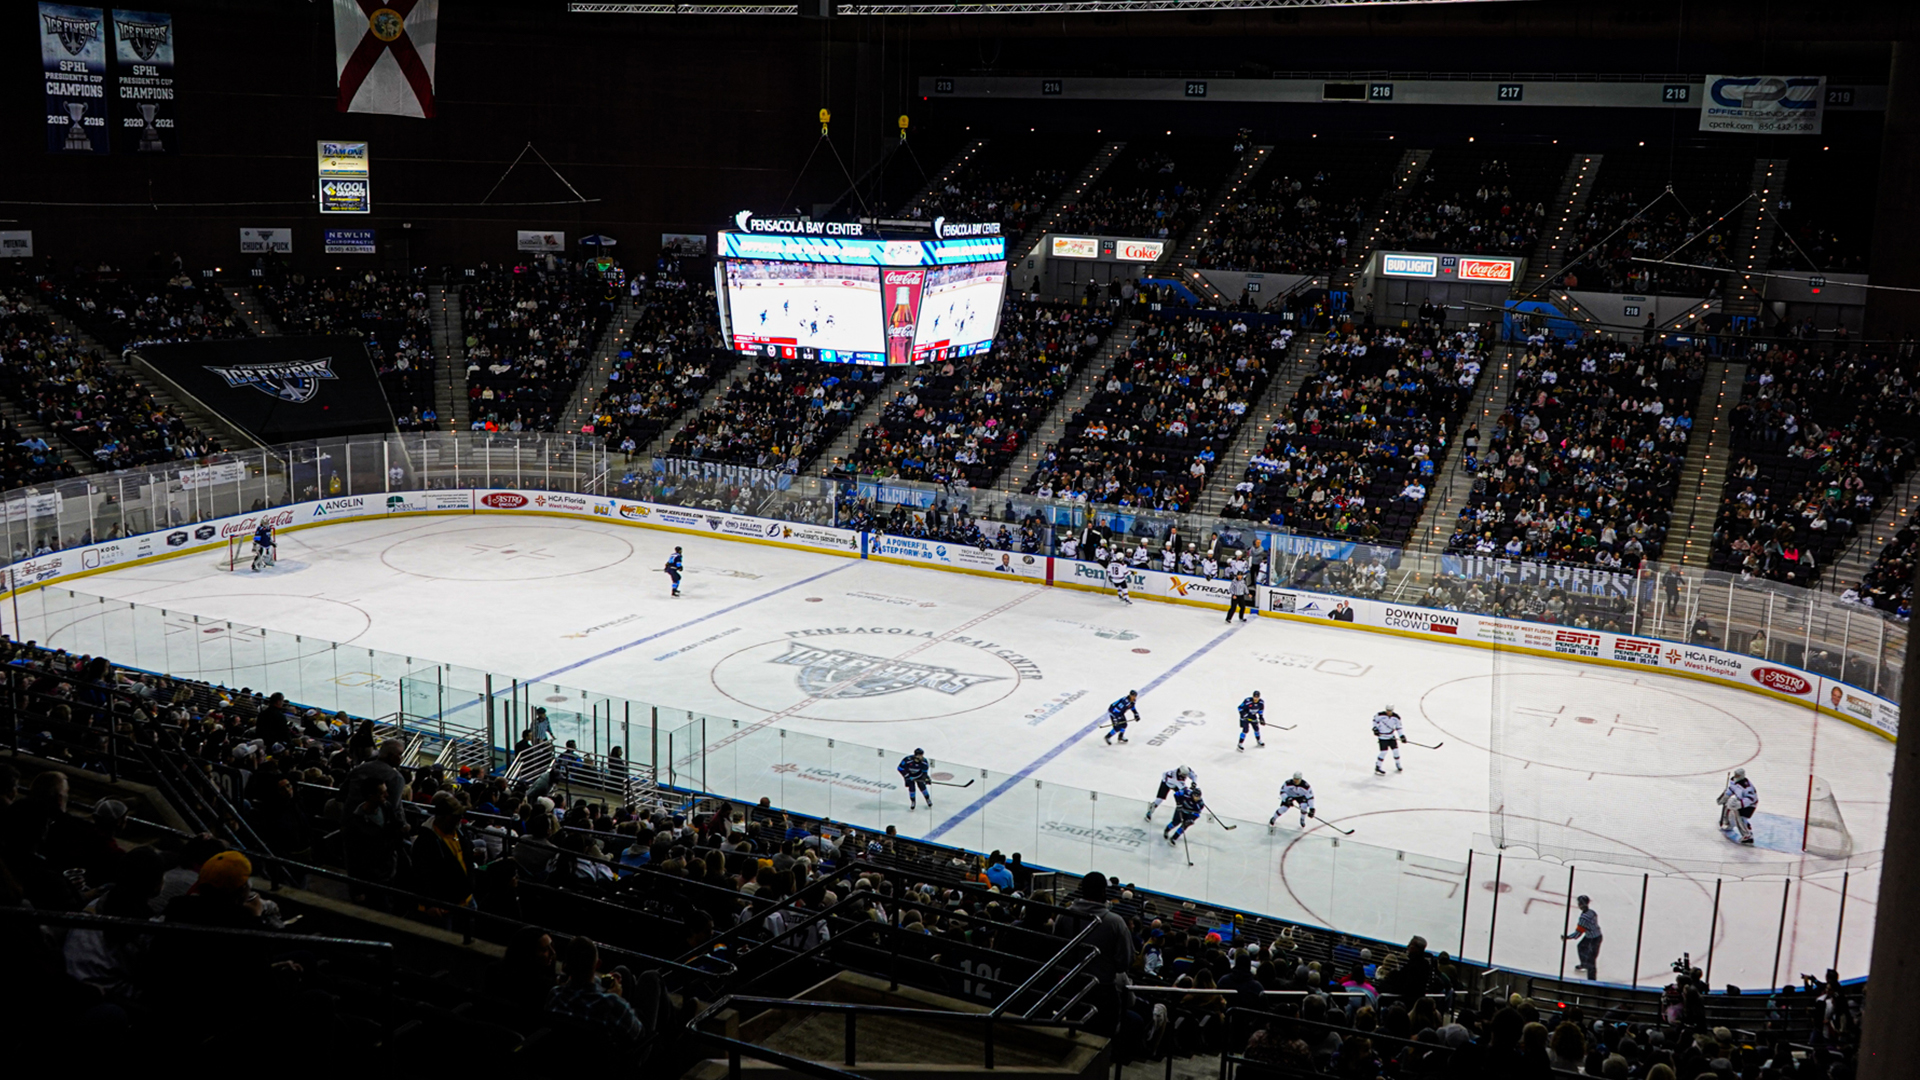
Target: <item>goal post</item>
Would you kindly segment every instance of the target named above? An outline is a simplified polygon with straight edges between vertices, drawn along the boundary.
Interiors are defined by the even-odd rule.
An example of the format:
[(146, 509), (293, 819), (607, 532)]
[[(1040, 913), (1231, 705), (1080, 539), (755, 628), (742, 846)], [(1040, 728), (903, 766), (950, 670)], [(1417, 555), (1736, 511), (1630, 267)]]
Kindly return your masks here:
[(1810, 775), (1804, 816), (1802, 850), (1809, 854), (1830, 858), (1848, 858), (1853, 852), (1853, 843), (1830, 785), (1821, 777)]
[(225, 548), (220, 553), (218, 561), (219, 569), (229, 572), (251, 567), (250, 535), (235, 535), (227, 537)]

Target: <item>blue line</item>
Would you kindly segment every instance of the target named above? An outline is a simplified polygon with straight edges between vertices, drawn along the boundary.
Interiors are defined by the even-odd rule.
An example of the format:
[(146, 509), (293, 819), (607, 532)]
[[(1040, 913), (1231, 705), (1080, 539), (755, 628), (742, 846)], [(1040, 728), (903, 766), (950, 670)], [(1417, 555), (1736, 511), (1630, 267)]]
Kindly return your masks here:
[[(852, 566), (853, 562), (847, 562), (819, 574), (799, 580), (708, 613), (673, 627), (650, 634), (534, 677), (522, 680), (520, 685), (537, 685), (565, 673), (610, 657), (639, 646), (793, 589), (814, 582)], [(485, 695), (479, 698), (446, 710), (442, 715), (449, 715), (480, 704)], [(513, 690), (509, 687), (495, 689), (493, 696), (497, 697)]]
[[(1102, 716), (1066, 738), (1057, 745), (924, 835), (923, 840), (934, 841), (942, 836), (1083, 739), (1099, 729), (1106, 719)], [(1142, 695), (1149, 694), (1240, 630), (1240, 624), (1235, 624), (1157, 677), (1140, 689)]]

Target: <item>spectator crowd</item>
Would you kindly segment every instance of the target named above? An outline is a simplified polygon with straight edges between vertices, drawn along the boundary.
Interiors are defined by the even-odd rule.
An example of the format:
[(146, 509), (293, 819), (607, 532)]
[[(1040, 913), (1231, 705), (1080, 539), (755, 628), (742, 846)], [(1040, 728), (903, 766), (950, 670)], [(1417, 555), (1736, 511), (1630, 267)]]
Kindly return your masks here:
[(590, 359), (593, 349), (619, 302), (619, 292), (593, 265), (555, 262), (551, 265), (482, 265), (475, 279), (461, 288), (469, 426), (475, 430), (552, 431)]

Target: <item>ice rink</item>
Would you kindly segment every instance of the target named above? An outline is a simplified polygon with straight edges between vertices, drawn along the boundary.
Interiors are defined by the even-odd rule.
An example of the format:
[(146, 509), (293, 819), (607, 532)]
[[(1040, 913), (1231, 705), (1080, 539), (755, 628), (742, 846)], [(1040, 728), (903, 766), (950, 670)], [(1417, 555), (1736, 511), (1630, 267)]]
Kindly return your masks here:
[[(1592, 895), (1606, 933), (1600, 978), (1628, 982), (1638, 941), (1640, 982), (1657, 985), (1679, 953), (1715, 954), (1713, 982), (1755, 987), (1832, 965), (1838, 936), (1844, 975), (1865, 971), (1878, 869), (1857, 864), (1847, 877), (1798, 852), (1808, 774), (1832, 783), (1859, 854), (1880, 849), (1893, 746), (1865, 730), (1768, 698), (1687, 679), (1409, 640), (1326, 624), (1267, 619), (1225, 625), (1220, 611), (1144, 601), (1123, 607), (1113, 596), (584, 520), (460, 516), (349, 522), (283, 535), (281, 565), (268, 573), (222, 573), (205, 553), (103, 573), (71, 584), (76, 591), (188, 614), (591, 690), (708, 715), (709, 788), (811, 810), (794, 792), (805, 775), (864, 804), (833, 816), (977, 848), (1022, 851), (1030, 863), (1109, 872), (1142, 885), (1394, 940), (1424, 932), (1435, 948), (1547, 973), (1559, 964), (1569, 866), (1488, 843), (1491, 717), (1504, 716), (1504, 803), (1511, 825), (1576, 849), (1574, 891)], [(1178, 848), (1159, 839), (1171, 806), (1142, 821), (1162, 771), (1191, 766), (1222, 823), (1204, 820)], [(1715, 798), (1732, 768), (1745, 767), (1762, 792), (1757, 846), (1743, 849), (1715, 828)], [(1404, 771), (1375, 776), (1370, 715), (1390, 703), (1405, 717), (1408, 737), (1441, 747), (1403, 749)], [(945, 781), (933, 810), (908, 811), (893, 765), (922, 746)], [(1322, 822), (1267, 829), (1280, 780), (1298, 769), (1313, 785)], [(734, 752), (773, 727), (831, 756), (830, 771)], [(36, 619), (22, 599), (23, 635), (75, 649), (96, 640), (85, 613)], [(1236, 751), (1235, 704), (1255, 689), (1268, 700), (1266, 747)], [(1124, 747), (1101, 739), (1106, 704), (1137, 688), (1141, 718)], [(672, 599), (659, 568), (676, 543), (687, 548), (684, 597)]]

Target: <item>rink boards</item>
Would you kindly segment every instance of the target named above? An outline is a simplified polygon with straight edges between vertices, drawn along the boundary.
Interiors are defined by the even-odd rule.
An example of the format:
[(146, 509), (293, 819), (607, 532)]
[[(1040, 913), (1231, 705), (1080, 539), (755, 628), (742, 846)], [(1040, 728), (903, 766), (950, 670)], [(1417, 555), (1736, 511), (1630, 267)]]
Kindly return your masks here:
[[(585, 494), (517, 489), (462, 489), (397, 492), (316, 500), (123, 538), (21, 560), (6, 567), (9, 594), (145, 562), (225, 550), (229, 537), (250, 536), (264, 519), (280, 531), (301, 530), (344, 521), (440, 514), (548, 516), (596, 520), (634, 526), (1091, 591), (1110, 590), (1105, 568), (1092, 562), (982, 549), (971, 546)], [(1258, 590), (1259, 615), (1356, 630), (1696, 679), (1800, 705), (1894, 741), (1900, 716), (1897, 703), (1830, 677), (1732, 652), (1631, 635), (1264, 586)], [(1231, 597), (1224, 581), (1135, 567), (1128, 587), (1135, 598), (1225, 610)]]

